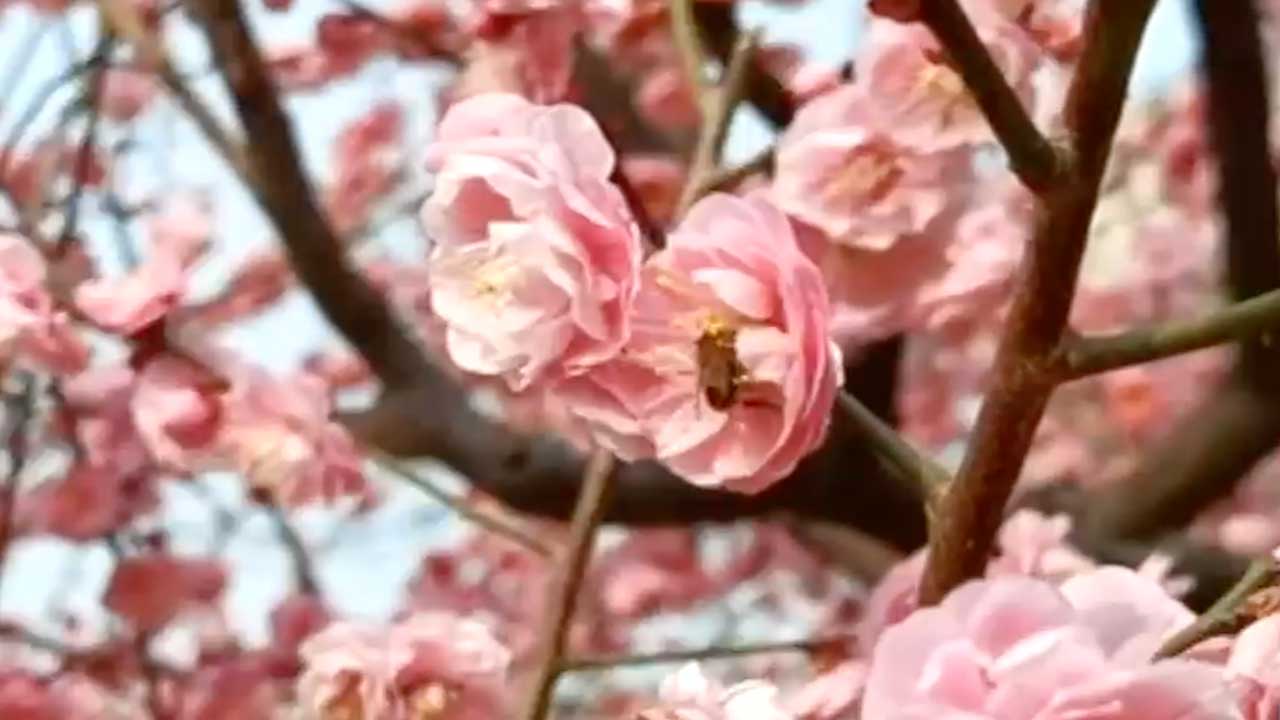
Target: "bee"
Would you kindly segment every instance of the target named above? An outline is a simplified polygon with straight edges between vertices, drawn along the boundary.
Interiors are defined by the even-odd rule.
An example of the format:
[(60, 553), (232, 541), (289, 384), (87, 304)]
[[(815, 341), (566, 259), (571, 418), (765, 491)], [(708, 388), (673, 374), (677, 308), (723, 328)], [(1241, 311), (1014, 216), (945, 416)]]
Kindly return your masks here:
[(735, 345), (736, 339), (736, 330), (723, 322), (708, 322), (697, 342), (698, 387), (712, 408), (723, 411), (733, 406), (738, 399), (740, 387), (746, 382), (747, 370), (737, 358)]

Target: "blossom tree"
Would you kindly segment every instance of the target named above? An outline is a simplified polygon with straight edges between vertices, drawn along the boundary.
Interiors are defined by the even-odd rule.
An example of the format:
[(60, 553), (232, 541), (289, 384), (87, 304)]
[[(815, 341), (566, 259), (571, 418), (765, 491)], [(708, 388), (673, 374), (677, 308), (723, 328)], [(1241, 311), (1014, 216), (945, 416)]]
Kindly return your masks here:
[[(1197, 70), (1148, 100), (1128, 96), (1155, 0), (875, 0), (852, 4), (765, 0), (770, 13), (801, 12), (863, 32), (839, 67), (749, 24), (749, 0), (325, 0), (9, 0), (0, 14), (0, 365), (5, 468), (0, 503), (0, 718), (331, 720), (618, 718), (625, 720), (814, 720), (953, 717), (1017, 720), (1274, 718), (1280, 700), (1280, 231), (1272, 102), (1280, 7), (1258, 0), (1191, 0), (1201, 48)], [(435, 508), (428, 535), (387, 524), (391, 513)], [(769, 126), (756, 152), (738, 152), (742, 120)], [(284, 574), (246, 563), (276, 553)]]

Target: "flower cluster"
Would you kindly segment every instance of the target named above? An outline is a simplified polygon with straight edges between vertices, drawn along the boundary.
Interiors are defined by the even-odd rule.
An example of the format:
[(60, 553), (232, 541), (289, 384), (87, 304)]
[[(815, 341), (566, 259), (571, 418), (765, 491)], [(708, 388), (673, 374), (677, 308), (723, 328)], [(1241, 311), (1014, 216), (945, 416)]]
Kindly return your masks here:
[(668, 236), (666, 246), (644, 260), (640, 231), (620, 190), (611, 181), (617, 157), (592, 117), (574, 105), (539, 106), (513, 94), (485, 94), (455, 104), (442, 121), (427, 156), (436, 174), (436, 188), (422, 209), (423, 223), (434, 244), (430, 262), (432, 310), (443, 323), (447, 355), (465, 372), (502, 378), (511, 391), (545, 390), (602, 445), (626, 459), (655, 458), (691, 482), (755, 493), (787, 475), (823, 438), (840, 378), (840, 352), (827, 337), (830, 309), (821, 272), (801, 250), (786, 216), (763, 197), (710, 196), (697, 203)]

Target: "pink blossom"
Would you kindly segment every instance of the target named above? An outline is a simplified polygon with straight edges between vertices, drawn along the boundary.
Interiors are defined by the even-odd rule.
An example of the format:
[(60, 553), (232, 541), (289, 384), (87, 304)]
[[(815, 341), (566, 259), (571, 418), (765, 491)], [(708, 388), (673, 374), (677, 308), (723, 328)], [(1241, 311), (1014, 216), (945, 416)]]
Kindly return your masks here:
[(804, 720), (837, 720), (847, 717), (861, 697), (867, 674), (866, 662), (859, 659), (852, 659), (840, 663), (809, 681), (787, 700), (786, 707), (797, 718)]
[(53, 534), (72, 541), (89, 542), (98, 540), (140, 515), (153, 509), (159, 501), (153, 483), (140, 473), (126, 475), (110, 467), (90, 464), (78, 464), (59, 479), (46, 481), (22, 498), (19, 504), (19, 520), (25, 532)]
[(432, 310), (447, 324), (446, 345), (450, 358), (462, 369), (481, 375), (502, 376), (513, 390), (524, 390), (537, 380), (577, 375), (611, 357), (628, 338), (627, 309), (635, 292), (641, 256), (640, 237), (620, 192), (608, 180), (615, 167), (615, 155), (590, 115), (571, 105), (537, 106), (515, 95), (492, 94), (472, 98), (452, 107), (441, 123), (428, 161), (437, 174), (435, 190), (421, 211), (426, 230), (435, 243), (431, 259)]
[(779, 702), (777, 689), (769, 683), (758, 680), (748, 680), (726, 688), (707, 678), (696, 663), (689, 663), (664, 680), (659, 693), (661, 704), (640, 713), (639, 720), (791, 720), (795, 717), (783, 709)]
[(153, 77), (149, 74), (123, 69), (108, 69), (102, 80), (100, 107), (104, 116), (116, 122), (126, 122), (136, 117), (150, 104), (157, 91)]
[[(920, 152), (929, 153), (992, 142), (993, 136), (982, 112), (958, 72), (949, 65), (937, 41), (921, 24), (908, 26), (874, 21), (870, 24), (866, 56), (861, 59), (857, 85), (866, 96), (874, 99), (874, 110), (881, 119), (880, 127), (888, 132), (893, 142)], [(1030, 73), (1033, 68), (1031, 46), (1025, 39), (1003, 32), (999, 23), (985, 22), (977, 25), (995, 61), (1011, 84), (1025, 96), (1030, 94)]]
[(151, 552), (125, 558), (118, 563), (103, 595), (103, 604), (129, 622), (140, 632), (149, 633), (164, 627), (183, 610), (193, 605), (213, 603), (221, 593), (226, 581), (224, 568), (212, 560), (179, 558), (162, 552)]
[(367, 222), (377, 202), (392, 190), (403, 160), (400, 142), (403, 131), (403, 111), (396, 103), (383, 103), (372, 108), (343, 130), (337, 138), (334, 157), (335, 176), (326, 198), (327, 208), (339, 232), (351, 232)]
[(362, 471), (360, 454), (349, 434), (330, 418), (331, 403), (325, 388), (317, 378), (307, 375), (286, 379), (272, 377), (255, 368), (243, 367), (232, 373), (232, 387), (225, 403), (225, 427), (219, 438), (220, 447), (236, 469), (243, 473), (253, 487), (285, 505), (296, 505), (348, 495), (360, 495), (367, 490)]
[(0, 365), (15, 358), (32, 363), (41, 368), (64, 374), (79, 372), (88, 362), (88, 349), (71, 327), (65, 313), (56, 310), (46, 284), (49, 278), (45, 260), (31, 243), (16, 234), (0, 232)]
[(181, 317), (207, 328), (246, 319), (270, 308), (292, 288), (295, 280), (290, 262), (278, 251), (264, 251), (250, 256), (243, 262), (218, 295), (202, 303), (184, 308)]
[(373, 627), (337, 622), (306, 641), (301, 649), (306, 669), (298, 682), (298, 694), (308, 712), (320, 717), (359, 717), (399, 720), (428, 716), (448, 720), (489, 720), (501, 715), (509, 653), (477, 622), (442, 613), (417, 613), (391, 627)]
[(537, 102), (553, 102), (564, 98), (570, 80), (574, 50), (573, 41), (582, 28), (585, 19), (580, 2), (573, 0), (480, 0), (471, 4), (460, 23), (480, 44), (493, 46), (501, 50), (512, 53), (520, 59), (517, 67), (521, 80), (521, 94)]
[(799, 461), (822, 442), (841, 377), (840, 353), (827, 336), (830, 308), (819, 271), (800, 250), (785, 216), (764, 200), (713, 194), (699, 202), (669, 238), (666, 248), (648, 259), (635, 309), (632, 338), (618, 359), (563, 390), (571, 413), (590, 424), (599, 442), (626, 457), (654, 456), (691, 483), (757, 493), (791, 472)]
[(1243, 630), (1234, 641), (1225, 667), (1236, 690), (1244, 720), (1267, 720), (1275, 718), (1280, 711), (1280, 615), (1271, 615), (1252, 624)]
[(181, 470), (193, 470), (200, 458), (207, 455), (221, 429), (221, 394), (226, 388), (226, 382), (189, 360), (166, 354), (147, 363), (138, 376), (131, 403), (134, 424), (154, 459), (163, 466)]
[(91, 280), (79, 286), (75, 294), (75, 302), (82, 312), (101, 327), (109, 331), (129, 335), (137, 332), (166, 316), (182, 300), (191, 268), (202, 254), (212, 234), (210, 210), (205, 203), (191, 196), (176, 196), (150, 218), (149, 227), (151, 253), (141, 265), (122, 277)]
[(882, 635), (873, 655), (862, 708), (865, 718), (915, 718), (934, 717), (1078, 719), (1129, 717), (1184, 719), (1236, 718), (1233, 699), (1218, 667), (1190, 660), (1149, 661), (1163, 639), (1194, 619), (1194, 615), (1153, 583), (1124, 568), (1105, 567), (1070, 578), (1060, 588), (1041, 580), (1012, 576), (970, 582), (951, 593), (939, 606), (921, 609)]
[(952, 154), (923, 154), (896, 143), (877, 127), (872, 109), (879, 99), (854, 85), (845, 85), (806, 104), (779, 140), (773, 194), (780, 207), (790, 215), (822, 231), (833, 242), (867, 250), (886, 251), (902, 236), (923, 233), (945, 209), (964, 195), (956, 190), (967, 178), (966, 158)]

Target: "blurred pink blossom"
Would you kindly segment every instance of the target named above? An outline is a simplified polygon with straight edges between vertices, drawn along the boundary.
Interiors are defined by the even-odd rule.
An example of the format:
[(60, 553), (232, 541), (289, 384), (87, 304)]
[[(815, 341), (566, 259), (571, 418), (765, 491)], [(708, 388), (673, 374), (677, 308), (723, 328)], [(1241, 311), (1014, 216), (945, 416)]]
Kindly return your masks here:
[(660, 705), (640, 713), (639, 720), (791, 720), (795, 717), (783, 709), (778, 698), (778, 689), (769, 683), (759, 680), (747, 680), (726, 688), (706, 677), (697, 663), (689, 663), (664, 680), (660, 689)]
[(502, 715), (503, 698), (509, 654), (480, 623), (446, 614), (419, 612), (387, 628), (337, 622), (313, 636), (301, 646), (305, 669), (298, 681), (298, 693), (306, 712), (323, 717), (352, 717), (397, 720), (426, 717), (444, 720), (491, 720)]
[(151, 552), (123, 558), (118, 563), (104, 592), (103, 605), (119, 615), (140, 632), (150, 633), (162, 628), (188, 607), (213, 603), (222, 592), (226, 581), (226, 571), (218, 562), (207, 559), (185, 559), (161, 552)]

